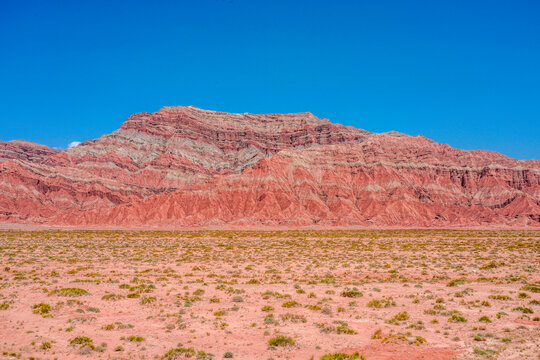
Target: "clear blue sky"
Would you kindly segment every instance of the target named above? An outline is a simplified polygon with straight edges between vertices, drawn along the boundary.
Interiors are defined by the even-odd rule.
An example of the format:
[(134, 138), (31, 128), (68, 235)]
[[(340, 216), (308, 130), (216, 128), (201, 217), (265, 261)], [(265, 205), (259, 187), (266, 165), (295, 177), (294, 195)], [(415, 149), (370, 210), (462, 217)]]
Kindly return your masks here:
[(459, 148), (493, 150), (519, 159), (540, 158), (540, 1), (490, 0), (316, 1), (201, 0), (179, 1), (48, 1), (0, 0), (0, 140), (25, 139), (56, 147), (66, 147), (69, 142), (87, 140), (115, 130), (132, 112), (153, 112), (166, 105), (193, 105), (202, 108), (232, 112), (311, 112), (332, 121), (377, 132), (395, 130), (413, 135), (420, 134)]

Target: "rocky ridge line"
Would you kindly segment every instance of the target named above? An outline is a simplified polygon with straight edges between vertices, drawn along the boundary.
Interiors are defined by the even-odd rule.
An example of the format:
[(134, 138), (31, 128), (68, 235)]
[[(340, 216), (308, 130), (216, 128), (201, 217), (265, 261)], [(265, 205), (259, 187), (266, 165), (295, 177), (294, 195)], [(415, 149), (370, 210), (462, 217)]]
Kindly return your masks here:
[(283, 114), (233, 114), (180, 106), (163, 108), (155, 113), (141, 113), (130, 116), (118, 130), (65, 151), (56, 151), (40, 145), (22, 141), (0, 142), (0, 222), (68, 226), (174, 227), (211, 226), (311, 226), (540, 226), (540, 160), (516, 160), (494, 152), (459, 150), (420, 136), (409, 136), (395, 132), (377, 134), (320, 119), (309, 113)]

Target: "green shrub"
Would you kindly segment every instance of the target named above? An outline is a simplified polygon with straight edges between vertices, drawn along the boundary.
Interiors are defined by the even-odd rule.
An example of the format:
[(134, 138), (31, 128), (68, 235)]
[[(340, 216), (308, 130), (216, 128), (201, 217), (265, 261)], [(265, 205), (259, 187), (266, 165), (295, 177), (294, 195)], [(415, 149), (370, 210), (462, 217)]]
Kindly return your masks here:
[(155, 302), (157, 300), (156, 297), (150, 296), (152, 297), (143, 296), (140, 301), (140, 304), (143, 305), (149, 304)]
[(128, 341), (133, 342), (141, 342), (145, 340), (145, 338), (140, 336), (129, 336), (128, 339)]
[(525, 314), (532, 314), (533, 312), (534, 311), (530, 308), (520, 306), (515, 308), (514, 307), (513, 311), (520, 311), (524, 313)]
[(464, 279), (455, 279), (453, 280), (452, 280), (448, 283), (447, 284), (448, 287), (453, 287), (458, 285), (466, 283)]
[(491, 321), (488, 316), (481, 316), (479, 319), (480, 323), (481, 322), (491, 323)]
[(93, 340), (85, 336), (81, 336), (77, 337), (74, 337), (76, 338), (70, 340), (70, 345), (81, 345), (80, 348), (88, 347), (90, 349), (95, 349), (95, 347), (93, 344)]
[(346, 334), (351, 335), (356, 334), (358, 333), (354, 330), (350, 328), (349, 328), (347, 324), (343, 324), (341, 325), (336, 327), (336, 330), (337, 334)]
[(504, 312), (498, 312), (496, 315), (497, 319), (499, 319), (503, 316), (508, 316), (508, 314)]
[(320, 360), (364, 360), (366, 359), (357, 352), (353, 353), (354, 354), (336, 353), (326, 354), (321, 357)]
[(162, 360), (175, 360), (181, 357), (185, 357), (189, 358), (195, 356), (196, 354), (195, 350), (192, 348), (186, 348), (181, 347), (173, 349), (170, 350), (161, 357)]
[(44, 303), (41, 303), (33, 305), (32, 310), (33, 308), (33, 313), (38, 314), (44, 317), (50, 316), (51, 306), (48, 304)]
[(88, 291), (78, 288), (59, 288), (61, 289), (56, 289), (51, 292), (50, 295), (54, 295), (70, 297), (77, 297), (85, 295), (89, 295)]
[(298, 322), (306, 323), (307, 321), (306, 317), (303, 315), (299, 314), (285, 313), (286, 314), (281, 314), (280, 317), (282, 321), (290, 321), (294, 323), (300, 323)]
[(110, 293), (112, 294), (107, 294), (102, 297), (102, 300), (109, 301), (114, 301), (119, 300), (125, 298), (125, 296), (121, 295), (116, 295), (118, 294)]
[(390, 307), (395, 305), (395, 302), (390, 298), (388, 299), (384, 299), (380, 300), (376, 299), (373, 299), (367, 303), (368, 308), (369, 307), (378, 308), (386, 307), (384, 308)]
[(270, 314), (266, 316), (264, 320), (264, 324), (268, 325), (271, 324), (275, 323), (275, 319), (273, 314)]
[(453, 314), (448, 320), (450, 322), (458, 323), (459, 322), (467, 322), (467, 319), (465, 318), (461, 315), (457, 314)]
[(537, 283), (531, 283), (533, 284), (528, 284), (524, 285), (521, 289), (523, 290), (530, 291), (534, 293), (539, 293), (540, 291), (540, 285)]
[(397, 314), (392, 318), (395, 320), (400, 321), (404, 321), (409, 319), (409, 314), (405, 311)]
[(288, 308), (301, 306), (301, 304), (295, 301), (288, 301), (284, 303), (283, 302), (282, 307)]
[(486, 270), (496, 268), (502, 266), (506, 265), (505, 264), (504, 262), (500, 262), (492, 261), (487, 264), (480, 267), (481, 270)]
[(282, 335), (276, 335), (268, 340), (268, 344), (271, 346), (292, 346), (296, 344), (295, 340), (291, 337), (286, 336)]
[(356, 289), (352, 289), (354, 290), (346, 290), (342, 291), (340, 295), (343, 297), (355, 298), (364, 296), (362, 295), (364, 294)]

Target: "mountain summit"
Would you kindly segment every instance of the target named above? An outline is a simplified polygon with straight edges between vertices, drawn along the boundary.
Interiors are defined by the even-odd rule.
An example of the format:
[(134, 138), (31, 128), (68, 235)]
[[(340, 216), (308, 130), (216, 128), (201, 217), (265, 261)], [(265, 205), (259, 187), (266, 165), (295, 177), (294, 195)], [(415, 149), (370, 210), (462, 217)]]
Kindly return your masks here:
[(170, 106), (153, 113), (133, 114), (114, 132), (63, 151), (24, 141), (0, 142), (0, 223), (18, 223), (35, 225), (116, 227), (271, 226), (401, 226), (405, 227), (478, 226), (540, 226), (540, 160), (516, 160), (490, 151), (463, 151), (420, 136), (409, 136), (393, 131), (380, 134), (332, 123), (308, 113), (280, 114), (234, 114), (200, 109), (192, 106)]

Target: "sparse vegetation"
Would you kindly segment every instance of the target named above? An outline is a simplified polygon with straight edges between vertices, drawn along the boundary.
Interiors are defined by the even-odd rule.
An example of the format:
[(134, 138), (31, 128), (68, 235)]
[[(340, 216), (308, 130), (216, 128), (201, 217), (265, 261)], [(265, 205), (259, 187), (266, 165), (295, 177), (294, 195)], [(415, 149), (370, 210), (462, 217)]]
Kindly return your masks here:
[(322, 360), (364, 360), (366, 359), (357, 352), (356, 352), (352, 354), (338, 353), (333, 353), (324, 355), (319, 359)]
[(54, 295), (70, 297), (77, 297), (87, 295), (89, 295), (88, 291), (78, 288), (59, 288), (61, 289), (56, 289), (51, 292), (50, 295)]
[(40, 304), (36, 304), (32, 307), (33, 311), (34, 314), (38, 314), (44, 317), (50, 316), (51, 307), (49, 304), (43, 303), (38, 303)]
[(268, 340), (268, 344), (271, 346), (279, 346), (283, 347), (288, 346), (292, 346), (296, 344), (295, 340), (291, 337), (283, 335), (276, 335)]
[[(537, 267), (533, 254), (538, 251), (540, 231), (354, 230), (198, 231), (70, 231), (0, 232), (0, 311), (14, 335), (4, 346), (6, 357), (21, 358), (66, 357), (165, 359), (190, 358), (195, 359), (244, 358), (247, 352), (265, 360), (269, 351), (280, 353), (324, 354), (321, 359), (362, 359), (361, 354), (333, 352), (345, 348), (358, 349), (358, 333), (366, 323), (373, 326), (368, 346), (414, 346), (420, 355), (444, 344), (477, 358), (534, 357), (534, 325), (540, 323)], [(159, 341), (177, 337), (187, 344), (169, 344), (170, 350), (164, 355)], [(236, 341), (243, 332), (249, 333), (249, 341)], [(329, 347), (329, 341), (340, 341), (340, 347)], [(99, 344), (91, 339), (109, 339)]]

